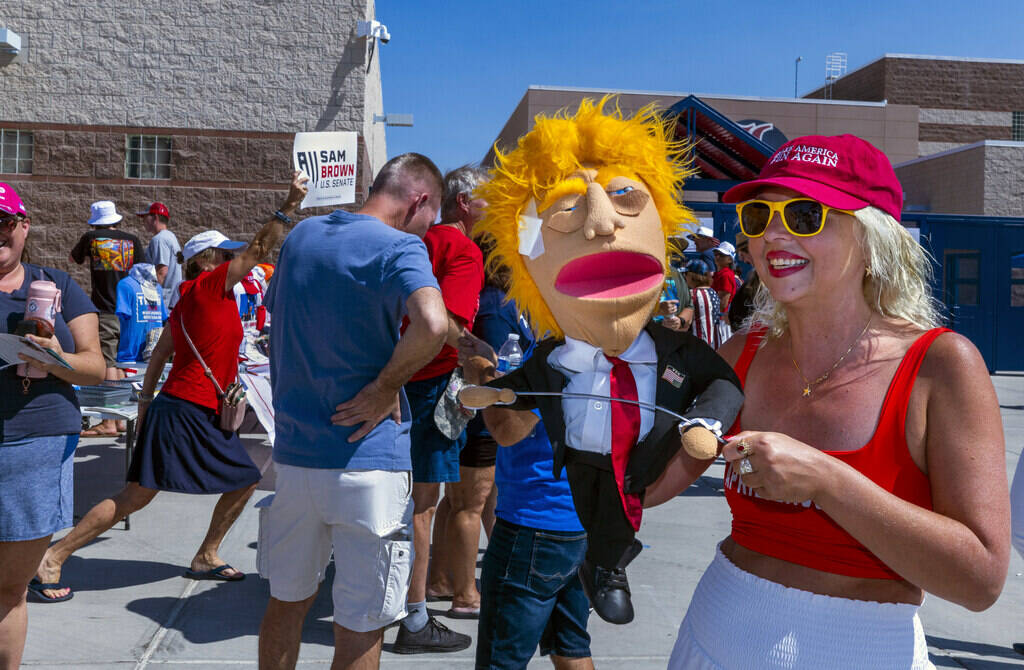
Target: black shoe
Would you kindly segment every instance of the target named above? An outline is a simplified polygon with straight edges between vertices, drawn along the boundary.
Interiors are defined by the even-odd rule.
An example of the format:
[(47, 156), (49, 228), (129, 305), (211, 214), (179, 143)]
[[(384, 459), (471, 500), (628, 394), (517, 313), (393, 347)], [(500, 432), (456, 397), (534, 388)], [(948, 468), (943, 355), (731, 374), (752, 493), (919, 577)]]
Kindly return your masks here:
[(1014, 643), (1012, 646), (1014, 650), (1020, 654), (1024, 655), (1024, 643)]
[(417, 632), (410, 632), (404, 624), (399, 626), (399, 630), (392, 649), (393, 653), (406, 654), (456, 652), (468, 648), (472, 642), (471, 637), (451, 630), (431, 615), (425, 627)]
[(581, 565), (579, 570), (582, 586), (596, 613), (605, 621), (615, 624), (627, 624), (633, 620), (634, 614), (627, 577), (624, 569), (609, 570), (592, 564), (585, 560)]

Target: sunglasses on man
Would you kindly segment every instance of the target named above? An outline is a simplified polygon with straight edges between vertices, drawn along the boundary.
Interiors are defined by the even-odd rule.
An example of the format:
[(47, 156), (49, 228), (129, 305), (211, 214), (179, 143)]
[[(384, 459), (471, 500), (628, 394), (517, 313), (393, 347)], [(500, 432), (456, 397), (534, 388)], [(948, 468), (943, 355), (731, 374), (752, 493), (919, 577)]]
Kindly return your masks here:
[(740, 222), (741, 232), (750, 238), (763, 236), (776, 211), (780, 214), (785, 229), (794, 236), (809, 237), (820, 233), (829, 212), (833, 210), (852, 215), (851, 211), (832, 208), (810, 198), (795, 198), (783, 201), (750, 200), (738, 203), (736, 207)]

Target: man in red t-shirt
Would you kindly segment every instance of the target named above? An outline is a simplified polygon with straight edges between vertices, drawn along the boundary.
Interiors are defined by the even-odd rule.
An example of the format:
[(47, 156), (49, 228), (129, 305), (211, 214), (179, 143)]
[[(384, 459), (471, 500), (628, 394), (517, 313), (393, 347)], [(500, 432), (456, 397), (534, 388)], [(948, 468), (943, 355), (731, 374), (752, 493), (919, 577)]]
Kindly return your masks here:
[[(458, 364), (457, 343), (462, 333), (473, 326), (484, 281), (482, 253), (469, 236), (473, 226), (482, 216), (486, 202), (473, 196), (473, 190), (488, 177), (486, 171), (477, 167), (463, 166), (445, 175), (445, 195), (441, 209), (441, 222), (432, 226), (424, 238), (448, 314), (448, 332), (445, 344), (435, 359), (413, 376), (405, 387), (412, 414), (411, 442), (414, 512), (414, 561), (408, 597), (409, 614), (400, 628), (394, 649), (402, 653), (423, 653), (449, 650), (454, 641), (430, 622), (426, 607), (426, 585), (430, 552), (430, 530), (439, 495), (441, 482), (457, 482), (460, 478), (459, 454), (466, 440), (464, 431), (454, 440), (440, 432), (434, 420), (434, 411), (447, 386), (452, 373)], [(452, 637), (461, 635), (448, 631)]]

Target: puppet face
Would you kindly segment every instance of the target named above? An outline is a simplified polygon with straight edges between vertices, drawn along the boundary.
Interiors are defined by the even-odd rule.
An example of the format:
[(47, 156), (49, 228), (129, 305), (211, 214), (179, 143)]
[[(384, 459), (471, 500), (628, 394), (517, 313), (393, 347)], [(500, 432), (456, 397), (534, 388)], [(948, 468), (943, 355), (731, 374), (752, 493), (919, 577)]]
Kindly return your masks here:
[(666, 243), (659, 215), (647, 187), (625, 169), (584, 167), (556, 185), (537, 209), (542, 221), (541, 231), (544, 252), (533, 258), (524, 258), (527, 269), (560, 327), (568, 336), (585, 341), (614, 356), (625, 351), (648, 321), (659, 298), (665, 274)]

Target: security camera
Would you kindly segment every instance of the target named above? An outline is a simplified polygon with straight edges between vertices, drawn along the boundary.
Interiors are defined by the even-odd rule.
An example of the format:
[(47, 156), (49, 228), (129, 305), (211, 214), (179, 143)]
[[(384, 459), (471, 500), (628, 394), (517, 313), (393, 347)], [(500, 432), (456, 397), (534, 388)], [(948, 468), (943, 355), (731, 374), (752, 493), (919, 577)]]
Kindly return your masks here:
[(359, 21), (357, 25), (357, 37), (366, 37), (376, 39), (385, 44), (389, 42), (391, 37), (386, 26), (375, 19), (370, 21)]

